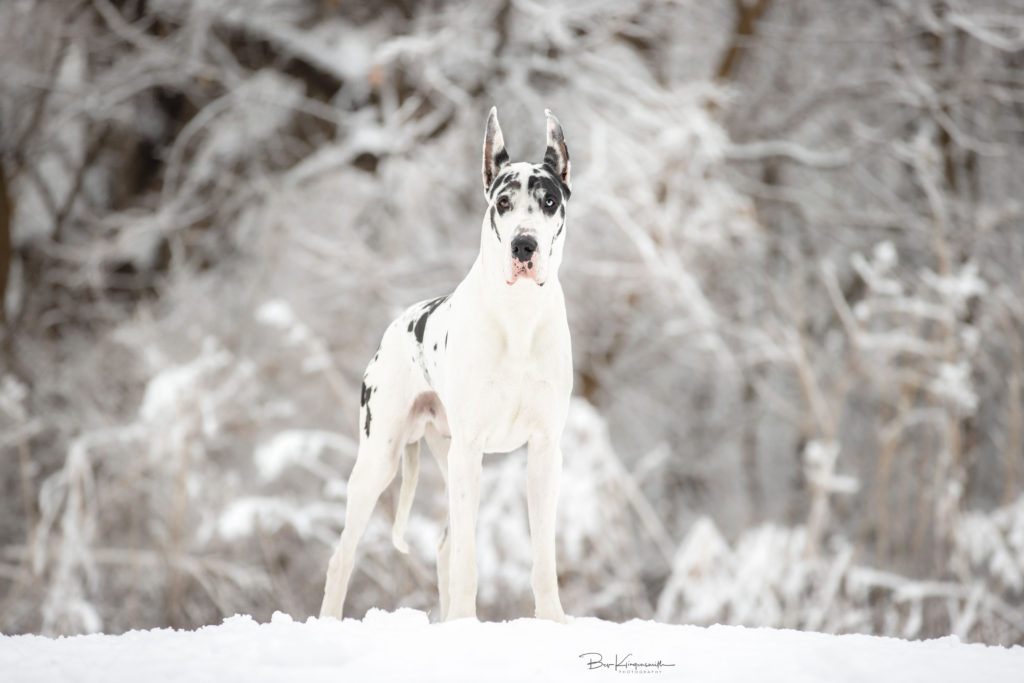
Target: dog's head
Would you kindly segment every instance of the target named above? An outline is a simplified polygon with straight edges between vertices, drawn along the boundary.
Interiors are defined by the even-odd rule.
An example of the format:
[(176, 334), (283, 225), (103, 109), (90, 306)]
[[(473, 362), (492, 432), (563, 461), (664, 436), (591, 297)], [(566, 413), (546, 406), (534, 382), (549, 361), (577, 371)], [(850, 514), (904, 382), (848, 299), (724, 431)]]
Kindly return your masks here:
[(521, 280), (530, 280), (518, 286), (543, 285), (556, 276), (561, 260), (565, 236), (566, 204), (570, 194), (570, 164), (561, 126), (557, 118), (547, 109), (547, 145), (543, 162), (538, 164), (522, 162), (511, 163), (497, 118), (496, 108), (492, 108), (488, 117), (483, 146), (483, 185), (489, 206), (482, 225), (481, 245), (486, 267), (497, 271), (508, 286), (516, 285)]

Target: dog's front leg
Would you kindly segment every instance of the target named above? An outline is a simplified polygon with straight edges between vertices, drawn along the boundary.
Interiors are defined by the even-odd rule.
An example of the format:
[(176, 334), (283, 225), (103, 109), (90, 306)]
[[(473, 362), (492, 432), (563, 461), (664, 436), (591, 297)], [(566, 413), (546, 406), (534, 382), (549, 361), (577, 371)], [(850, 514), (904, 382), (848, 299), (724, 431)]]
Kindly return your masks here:
[(453, 438), (448, 454), (450, 529), (449, 584), (449, 605), (444, 612), (446, 620), (476, 616), (477, 568), (475, 553), (476, 526), (479, 506), (483, 452), (482, 445)]
[(562, 455), (556, 441), (549, 438), (530, 439), (528, 450), (527, 475), (527, 497), (533, 561), (531, 581), (535, 599), (535, 617), (561, 622), (566, 622), (565, 615), (559, 599), (555, 553), (555, 526), (559, 481), (562, 464)]

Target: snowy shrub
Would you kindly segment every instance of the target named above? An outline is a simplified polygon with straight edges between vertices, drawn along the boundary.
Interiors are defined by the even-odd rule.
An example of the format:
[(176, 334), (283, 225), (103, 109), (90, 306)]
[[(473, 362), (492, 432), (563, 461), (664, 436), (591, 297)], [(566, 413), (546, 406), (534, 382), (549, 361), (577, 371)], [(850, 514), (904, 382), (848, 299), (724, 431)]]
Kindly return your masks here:
[(1020, 548), (1023, 499), (990, 515), (978, 513), (967, 514), (956, 534), (958, 571), (946, 580), (916, 579), (859, 565), (854, 547), (842, 537), (831, 538), (822, 550), (811, 548), (806, 527), (785, 528), (766, 524), (743, 532), (733, 545), (727, 541), (709, 518), (695, 521), (673, 560), (673, 571), (659, 598), (656, 617), (663, 621), (704, 624), (729, 623), (842, 633), (884, 633), (912, 639), (939, 633), (952, 633), (963, 639), (1005, 644), (1018, 642), (1024, 622), (1003, 595), (1019, 596), (1024, 557)]

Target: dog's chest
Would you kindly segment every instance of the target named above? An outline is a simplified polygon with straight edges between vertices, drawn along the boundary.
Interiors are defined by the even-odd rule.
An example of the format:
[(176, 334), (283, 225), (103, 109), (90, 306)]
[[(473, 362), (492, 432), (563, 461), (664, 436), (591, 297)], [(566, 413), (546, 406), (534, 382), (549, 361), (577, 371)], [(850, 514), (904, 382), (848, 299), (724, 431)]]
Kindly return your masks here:
[(566, 406), (572, 383), (571, 354), (564, 315), (559, 307), (532, 320), (514, 319), (476, 313), (469, 321), (453, 319), (450, 342), (443, 364), (446, 370), (439, 393), (451, 416), (483, 436), (487, 452), (505, 452), (519, 447), (534, 434), (542, 432), (549, 421), (556, 421)]
[(398, 357), (412, 363), (411, 374), (419, 379), (409, 389), (411, 394), (429, 390), (436, 393), (444, 406), (452, 433), (463, 433), (482, 440), (487, 452), (503, 452), (516, 449), (536, 433), (550, 431), (567, 409), (572, 380), (572, 358), (563, 299), (556, 281), (543, 291), (530, 281), (517, 285), (524, 297), (499, 300), (479, 293), (486, 291), (473, 280), (476, 268), (452, 295), (413, 305), (396, 323), (396, 331), (403, 341)]
[(551, 382), (531, 369), (515, 372), (506, 369), (515, 364), (510, 359), (508, 365), (501, 365), (491, 369), (490, 380), (484, 384), (487, 399), (474, 406), (484, 412), (482, 423), (485, 438), (484, 447), (485, 452), (508, 452), (527, 442), (532, 435), (541, 431), (552, 408)]

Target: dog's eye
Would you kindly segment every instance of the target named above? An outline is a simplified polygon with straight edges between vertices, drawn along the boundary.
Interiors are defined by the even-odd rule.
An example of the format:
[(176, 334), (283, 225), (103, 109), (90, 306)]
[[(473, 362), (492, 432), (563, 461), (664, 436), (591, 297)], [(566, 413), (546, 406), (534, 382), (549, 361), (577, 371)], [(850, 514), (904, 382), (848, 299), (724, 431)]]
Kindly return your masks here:
[(502, 210), (508, 210), (510, 207), (510, 202), (507, 196), (501, 196), (497, 201), (497, 207)]
[(556, 199), (550, 194), (545, 196), (544, 201), (544, 206), (548, 208), (553, 208), (556, 204)]

